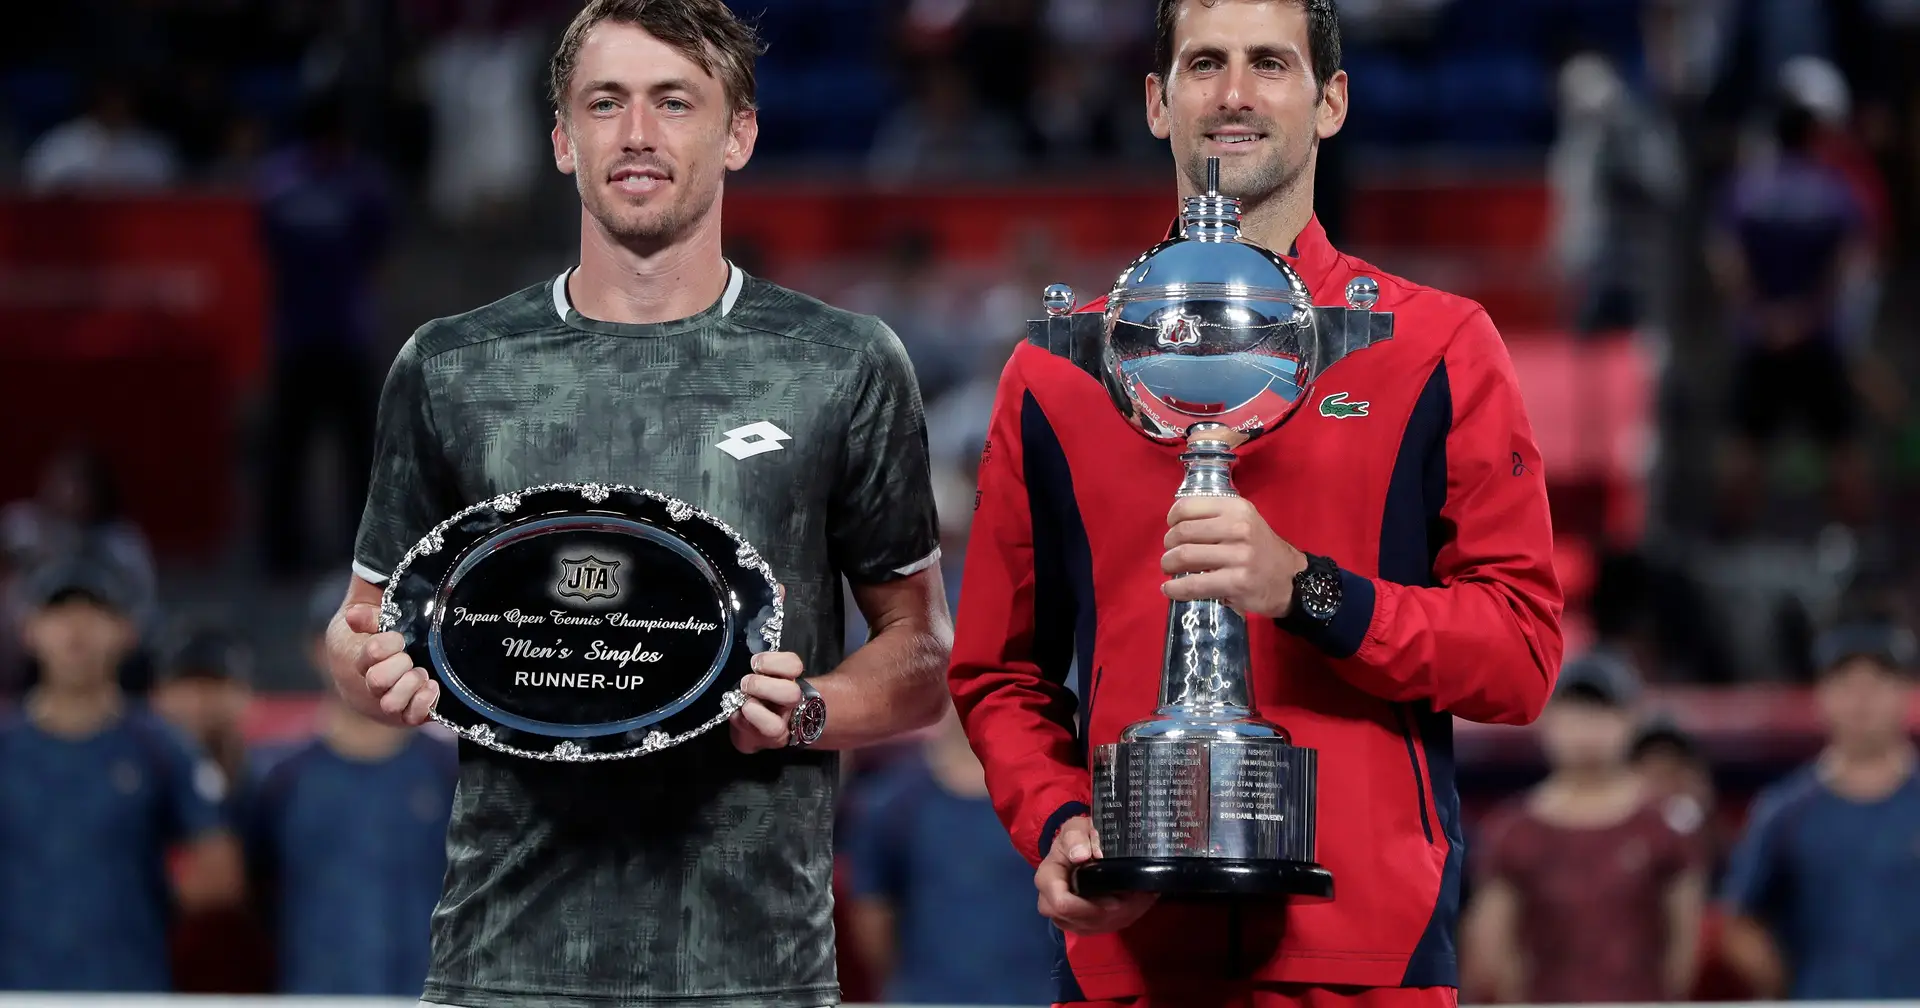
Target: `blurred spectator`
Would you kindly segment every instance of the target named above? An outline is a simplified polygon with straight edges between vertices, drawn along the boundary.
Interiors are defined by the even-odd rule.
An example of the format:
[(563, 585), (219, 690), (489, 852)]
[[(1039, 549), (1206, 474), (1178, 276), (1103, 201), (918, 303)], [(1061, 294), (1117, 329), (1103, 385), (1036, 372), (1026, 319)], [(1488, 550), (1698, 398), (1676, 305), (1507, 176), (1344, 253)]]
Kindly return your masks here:
[(1879, 119), (1891, 59), (1898, 60), (1901, 54), (1887, 51), (1876, 0), (1727, 0), (1714, 63), (1714, 88), (1710, 97), (1713, 116), (1726, 123), (1747, 123), (1767, 108), (1774, 84), (1787, 64), (1800, 57), (1816, 57), (1840, 67), (1860, 102), (1871, 110), (1867, 118)]
[(536, 178), (551, 111), (536, 98), (545, 42), (535, 18), (550, 10), (572, 11), (549, 0), (410, 0), (409, 7), (428, 18), (423, 26), (433, 31), (420, 61), (421, 88), (431, 112), (433, 140), (429, 168), (428, 201), (441, 220), (454, 225), (480, 224), (525, 199)]
[[(88, 448), (75, 447), (54, 455), (43, 472), (37, 496), (0, 507), (0, 610), (0, 620), (9, 632), (0, 632), (0, 696), (11, 694), (20, 684), (22, 669), (19, 655), (8, 653), (18, 646), (10, 632), (24, 616), (23, 603), (15, 597), (23, 574), (65, 555), (83, 551), (114, 567), (127, 586), (129, 611), (142, 639), (151, 633), (158, 619), (157, 578), (152, 552), (144, 533), (122, 515), (118, 484), (103, 456)], [(144, 688), (144, 675), (134, 674), (122, 684)]]
[[(0, 717), (0, 990), (168, 991), (171, 987), (168, 934), (170, 912), (230, 904), (239, 898), (242, 878), (238, 850), (222, 816), (223, 776), (186, 738), (128, 699), (115, 681), (115, 670), (136, 637), (130, 611), (132, 591), (112, 565), (84, 554), (38, 569), (27, 580), (24, 637), (42, 675), (20, 712)], [(188, 845), (170, 888), (166, 856), (174, 845)]]
[(151, 700), (154, 710), (189, 738), (221, 768), (226, 779), (236, 785), (245, 780), (246, 747), (243, 718), (252, 696), (251, 684), (253, 656), (247, 644), (225, 630), (208, 626), (187, 628), (171, 645), (161, 664)]
[(1588, 656), (1567, 666), (1539, 728), (1550, 771), (1546, 780), (1490, 817), (1478, 848), (1477, 890), (1463, 925), (1463, 983), (1480, 995), (1507, 1003), (1670, 1001), (1684, 997), (1693, 984), (1704, 885), (1690, 839), (1670, 822), (1654, 793), (1627, 762), (1638, 686), (1633, 670), (1609, 656)]
[(1851, 130), (1853, 111), (1852, 93), (1845, 78), (1831, 62), (1814, 56), (1801, 56), (1788, 60), (1780, 69), (1780, 91), (1785, 101), (1808, 110), (1814, 118), (1813, 137), (1808, 149), (1813, 159), (1833, 169), (1845, 178), (1860, 210), (1870, 247), (1877, 252), (1885, 250), (1891, 238), (1892, 216), (1886, 183), (1872, 154)]
[(1865, 524), (1870, 508), (1869, 473), (1859, 441), (1858, 399), (1848, 350), (1838, 333), (1839, 299), (1846, 278), (1870, 252), (1861, 209), (1843, 175), (1812, 158), (1817, 121), (1806, 107), (1786, 104), (1776, 118), (1776, 151), (1752, 155), (1724, 195), (1710, 258), (1720, 290), (1729, 310), (1737, 344), (1732, 391), (1736, 441), (1729, 459), (1722, 511), (1731, 532), (1748, 529), (1764, 499), (1765, 450), (1775, 443), (1791, 421), (1802, 418), (1827, 455), (1834, 517), (1857, 527)]
[(1680, 835), (1694, 838), (1709, 874), (1720, 852), (1713, 832), (1715, 792), (1711, 768), (1695, 739), (1670, 721), (1654, 718), (1640, 725), (1629, 749), (1629, 764), (1640, 777), (1670, 827)]
[[(1630, 762), (1645, 783), (1670, 827), (1676, 832), (1692, 838), (1705, 877), (1716, 877), (1723, 844), (1715, 809), (1716, 799), (1711, 765), (1696, 740), (1671, 721), (1655, 718), (1641, 725), (1630, 749)], [(1726, 919), (1723, 907), (1712, 903), (1704, 908), (1697, 945), (1699, 959), (1694, 982), (1684, 1001), (1750, 1000), (1755, 994), (1724, 956), (1723, 938)]]
[(331, 426), (343, 465), (338, 512), (342, 528), (356, 525), (371, 465), (372, 427), (379, 372), (373, 357), (377, 334), (374, 285), (393, 230), (393, 209), (387, 181), (379, 166), (357, 148), (340, 97), (324, 94), (310, 101), (303, 113), (299, 143), (273, 156), (261, 169), (259, 192), (263, 232), (272, 278), (273, 368), (270, 427), (263, 474), (263, 527), (267, 568), (277, 576), (296, 575), (314, 559), (302, 545), (312, 540), (301, 506), (317, 436)]
[[(231, 820), (238, 791), (247, 778), (247, 757), (243, 718), (251, 698), (252, 653), (245, 643), (227, 631), (206, 625), (187, 628), (166, 650), (152, 695), (152, 708), (219, 765), (226, 787), (225, 813)], [(270, 992), (272, 946), (254, 907), (239, 902), (181, 913), (172, 932), (174, 991), (181, 993), (226, 994)]]
[(870, 178), (880, 185), (898, 185), (911, 182), (1004, 177), (1022, 164), (1019, 133), (1005, 118), (980, 108), (964, 77), (949, 63), (937, 61), (920, 66), (915, 82), (913, 98), (899, 106), (882, 125), (874, 141), (868, 164)]
[(1578, 295), (1574, 324), (1582, 333), (1627, 330), (1665, 323), (1663, 278), (1673, 275), (1668, 258), (1670, 213), (1686, 191), (1686, 176), (1677, 138), (1658, 112), (1641, 102), (1628, 88), (1610, 59), (1593, 52), (1569, 59), (1560, 74), (1560, 128), (1550, 159), (1550, 174), (1557, 207), (1556, 238), (1563, 272)]
[(870, 968), (884, 979), (883, 998), (894, 1003), (1038, 1005), (1053, 999), (1052, 971), (1055, 942), (1035, 906), (1032, 868), (1007, 842), (986, 790), (984, 774), (951, 710), (919, 758), (908, 758), (878, 775), (856, 813), (848, 848), (856, 902), (852, 935)]
[(24, 163), (24, 179), (29, 189), (36, 192), (65, 191), (138, 191), (164, 188), (175, 183), (180, 172), (173, 152), (164, 138), (137, 122), (131, 89), (121, 80), (104, 79), (95, 84), (88, 112), (45, 133), (28, 149)]
[[(445, 867), (445, 841), (458, 772), (452, 744), (423, 731), (390, 728), (356, 714), (330, 690), (323, 690), (321, 729), (316, 738), (260, 754), (244, 810), (249, 868), (277, 937), (278, 993), (293, 995), (372, 995), (418, 998), (425, 982), (430, 956), (430, 918), (440, 896)], [(344, 581), (329, 580), (316, 589), (308, 618), (307, 656), (317, 676), (323, 676), (325, 626), (347, 591)]]
[(1912, 710), (1914, 646), (1910, 633), (1884, 623), (1836, 627), (1818, 641), (1816, 703), (1829, 732), (1829, 744), (1814, 763), (1764, 791), (1755, 801), (1747, 829), (1730, 858), (1722, 897), (1732, 917), (1726, 931), (1726, 956), (1762, 996), (1822, 1000), (1920, 997), (1920, 802), (1920, 778), (1915, 774), (1916, 752), (1906, 724)]

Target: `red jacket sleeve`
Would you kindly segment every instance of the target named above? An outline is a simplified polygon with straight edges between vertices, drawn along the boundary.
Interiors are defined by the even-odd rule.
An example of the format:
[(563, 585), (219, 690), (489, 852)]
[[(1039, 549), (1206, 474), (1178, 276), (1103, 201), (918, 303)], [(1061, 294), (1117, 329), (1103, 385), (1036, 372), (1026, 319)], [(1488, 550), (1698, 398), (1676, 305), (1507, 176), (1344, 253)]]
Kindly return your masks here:
[(1068, 656), (1036, 654), (1036, 558), (1022, 434), (1023, 412), (1032, 408), (1017, 351), (1002, 373), (978, 476), (978, 500), (971, 526), (948, 680), (960, 719), (984, 770), (992, 801), (1015, 846), (1034, 865), (1043, 859), (1062, 823), (1087, 811), (1092, 789), (1075, 729), (1076, 699), (1066, 684)]
[(1439, 515), (1444, 534), (1432, 569), (1434, 587), (1409, 586), (1343, 571), (1343, 607), (1330, 626), (1300, 631), (1333, 657), (1336, 671), (1359, 689), (1391, 701), (1429, 701), (1434, 709), (1477, 722), (1526, 724), (1538, 717), (1554, 688), (1562, 655), (1562, 595), (1552, 564), (1552, 533), (1542, 465), (1506, 347), (1486, 313), (1477, 310), (1457, 331), (1443, 357), (1452, 414), (1444, 441), (1445, 499)]

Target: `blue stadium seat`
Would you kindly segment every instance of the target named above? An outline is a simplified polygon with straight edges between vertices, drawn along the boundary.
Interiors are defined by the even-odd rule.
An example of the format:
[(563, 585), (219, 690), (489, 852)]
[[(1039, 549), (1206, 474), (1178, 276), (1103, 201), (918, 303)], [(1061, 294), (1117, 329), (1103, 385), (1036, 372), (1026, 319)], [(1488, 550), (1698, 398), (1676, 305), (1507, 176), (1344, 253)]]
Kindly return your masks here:
[(1554, 78), (1546, 63), (1528, 53), (1484, 53), (1471, 59), (1443, 60), (1436, 65), (1433, 83), (1436, 140), (1449, 145), (1502, 146), (1544, 145), (1552, 141), (1554, 121)]
[(1346, 54), (1342, 61), (1349, 74), (1351, 113), (1342, 134), (1363, 143), (1386, 146), (1403, 146), (1426, 141), (1431, 119), (1428, 108), (1432, 96), (1423, 71), (1396, 54), (1374, 50), (1358, 49)]

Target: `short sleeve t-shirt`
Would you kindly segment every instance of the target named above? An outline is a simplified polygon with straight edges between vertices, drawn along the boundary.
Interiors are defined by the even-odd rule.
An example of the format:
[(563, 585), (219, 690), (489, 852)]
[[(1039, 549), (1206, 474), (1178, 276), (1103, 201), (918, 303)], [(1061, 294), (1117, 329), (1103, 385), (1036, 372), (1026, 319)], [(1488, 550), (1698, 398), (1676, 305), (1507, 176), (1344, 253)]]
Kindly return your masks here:
[(1731, 233), (1737, 243), (1755, 293), (1763, 303), (1824, 302), (1831, 275), (1847, 243), (1866, 234), (1863, 214), (1844, 177), (1838, 171), (1805, 157), (1786, 157), (1741, 171), (1729, 188), (1720, 211), (1720, 225)]
[[(843, 658), (842, 580), (882, 583), (939, 562), (922, 402), (903, 346), (885, 325), (733, 270), (723, 298), (696, 316), (661, 324), (613, 324), (585, 318), (569, 304), (565, 274), (468, 314), (424, 325), (399, 352), (381, 397), (372, 483), (355, 554), (360, 575), (380, 583), (424, 533), (462, 507), (507, 492), (553, 482), (621, 482), (685, 499), (718, 516), (757, 548), (786, 590), (782, 649), (799, 654), (812, 675), (829, 671)], [(646, 758), (585, 765), (536, 764), (462, 742), (460, 780), (450, 821), (446, 886), (437, 910), (426, 999), (477, 1008), (518, 1003), (809, 1007), (837, 1001), (831, 891), (833, 814), (839, 761), (825, 750), (738, 754), (722, 730)]]
[(1036, 910), (1032, 868), (1008, 840), (989, 798), (957, 795), (940, 784), (924, 759), (912, 757), (873, 780), (845, 844), (855, 896), (885, 902), (894, 913), (896, 940), (894, 963), (883, 997), (894, 1004), (1039, 1005), (1049, 1004), (1058, 988), (1052, 977), (1056, 946), (1047, 921)]
[(1531, 1003), (1663, 1001), (1662, 968), (1669, 939), (1664, 897), (1675, 879), (1698, 863), (1698, 843), (1672, 826), (1658, 805), (1651, 803), (1615, 825), (1596, 828), (1569, 828), (1550, 824), (1534, 816), (1520, 799), (1494, 815), (1483, 828), (1477, 875), (1483, 879), (1503, 879), (1518, 894), (1520, 942), (1529, 962), (1527, 998)]
[(168, 847), (201, 837), (224, 825), (220, 803), (227, 786), (219, 770), (184, 737), (145, 709), (135, 709), (90, 737), (75, 739), (48, 734), (19, 713), (0, 713), (0, 990), (164, 992), (172, 989), (168, 936), (172, 906), (166, 863)]
[(1853, 801), (1826, 788), (1813, 768), (1805, 768), (1762, 792), (1755, 800), (1746, 831), (1730, 856), (1721, 897), (1732, 911), (1761, 920), (1772, 930), (1788, 962), (1792, 997), (1805, 1000), (1920, 999), (1920, 871), (1920, 774), (1910, 775), (1903, 785), (1878, 802)]
[(257, 758), (258, 776), (246, 793), (242, 816), (250, 866), (274, 910), (278, 994), (297, 995), (419, 997), (428, 972), (431, 918), (444, 878), (446, 833), (457, 773), (452, 744), (417, 732), (394, 755), (378, 760), (350, 759), (318, 739)]

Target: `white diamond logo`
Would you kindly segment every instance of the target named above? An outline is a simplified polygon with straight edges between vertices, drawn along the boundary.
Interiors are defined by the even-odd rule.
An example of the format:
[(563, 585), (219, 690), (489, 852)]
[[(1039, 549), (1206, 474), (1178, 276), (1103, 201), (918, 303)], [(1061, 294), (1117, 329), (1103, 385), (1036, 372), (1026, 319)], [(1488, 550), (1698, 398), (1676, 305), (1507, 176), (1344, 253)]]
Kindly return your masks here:
[(781, 450), (785, 441), (791, 441), (793, 437), (769, 422), (761, 421), (727, 431), (725, 439), (715, 446), (738, 460), (742, 460), (765, 453)]

